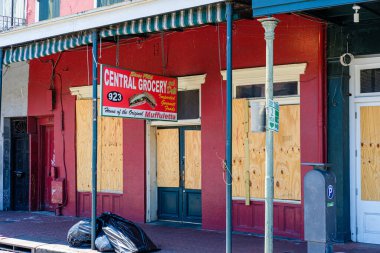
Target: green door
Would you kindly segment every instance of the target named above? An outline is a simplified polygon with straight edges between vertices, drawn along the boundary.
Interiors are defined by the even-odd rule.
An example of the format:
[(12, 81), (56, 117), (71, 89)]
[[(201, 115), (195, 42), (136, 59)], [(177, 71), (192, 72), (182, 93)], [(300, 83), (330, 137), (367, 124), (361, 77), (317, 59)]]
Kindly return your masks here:
[(186, 222), (201, 223), (201, 132), (199, 126), (188, 127), (162, 128), (157, 130), (157, 174), (158, 196), (158, 219), (163, 220)]

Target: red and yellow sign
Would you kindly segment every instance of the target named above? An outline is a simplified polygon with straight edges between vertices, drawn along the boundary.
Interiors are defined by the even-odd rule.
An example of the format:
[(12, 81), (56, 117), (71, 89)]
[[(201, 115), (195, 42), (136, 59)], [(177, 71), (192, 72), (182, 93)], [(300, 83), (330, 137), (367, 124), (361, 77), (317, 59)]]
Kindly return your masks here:
[(105, 65), (101, 65), (101, 76), (100, 80), (101, 86), (101, 115), (106, 116), (145, 119), (173, 121), (177, 121), (177, 99), (178, 83), (176, 78), (167, 77), (132, 71), (116, 67)]

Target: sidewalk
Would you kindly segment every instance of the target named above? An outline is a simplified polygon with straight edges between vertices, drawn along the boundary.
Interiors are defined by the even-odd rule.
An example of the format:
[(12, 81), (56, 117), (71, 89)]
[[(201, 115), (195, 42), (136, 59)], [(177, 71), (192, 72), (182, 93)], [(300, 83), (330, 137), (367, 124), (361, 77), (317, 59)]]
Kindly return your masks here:
[[(69, 228), (81, 218), (73, 217), (57, 217), (46, 213), (12, 212), (0, 212), (0, 247), (10, 245), (8, 249), (12, 246), (21, 251), (41, 253), (60, 252), (95, 252), (88, 249), (78, 249), (67, 247), (66, 236)], [(160, 252), (165, 253), (181, 252), (182, 253), (223, 253), (225, 250), (225, 236), (223, 232), (209, 231), (202, 230), (195, 228), (179, 228), (176, 226), (169, 226), (157, 223), (153, 224), (139, 224), (156, 245), (162, 249)], [(233, 234), (233, 252), (255, 252), (259, 253), (263, 252), (263, 238), (244, 234)], [(334, 248), (335, 252), (348, 253), (380, 253), (380, 245), (376, 245), (352, 243), (337, 245)], [(274, 248), (276, 253), (306, 253), (306, 243), (292, 240), (281, 240), (277, 239), (274, 243)]]

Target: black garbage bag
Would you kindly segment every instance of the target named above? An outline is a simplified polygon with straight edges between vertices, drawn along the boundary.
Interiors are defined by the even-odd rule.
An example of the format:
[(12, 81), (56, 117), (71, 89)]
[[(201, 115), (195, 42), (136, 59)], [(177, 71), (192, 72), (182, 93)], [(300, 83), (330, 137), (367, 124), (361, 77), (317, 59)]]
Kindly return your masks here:
[(91, 220), (87, 219), (80, 221), (73, 225), (68, 232), (67, 239), (68, 242), (70, 246), (75, 247), (87, 247), (91, 245)]
[(103, 252), (107, 252), (114, 251), (114, 249), (106, 234), (102, 231), (97, 236), (95, 241), (95, 245), (98, 251)]
[(141, 228), (132, 222), (112, 213), (104, 213), (98, 218), (102, 225), (102, 229), (107, 236), (113, 246), (116, 253), (130, 253), (151, 252), (159, 250)]

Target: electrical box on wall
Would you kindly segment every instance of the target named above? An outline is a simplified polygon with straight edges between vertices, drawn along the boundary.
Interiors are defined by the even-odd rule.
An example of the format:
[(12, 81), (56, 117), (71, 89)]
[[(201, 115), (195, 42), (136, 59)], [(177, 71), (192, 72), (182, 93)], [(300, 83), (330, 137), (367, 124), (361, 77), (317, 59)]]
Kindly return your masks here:
[(51, 183), (51, 202), (54, 204), (63, 204), (64, 194), (64, 179), (58, 178), (60, 179), (53, 180)]

